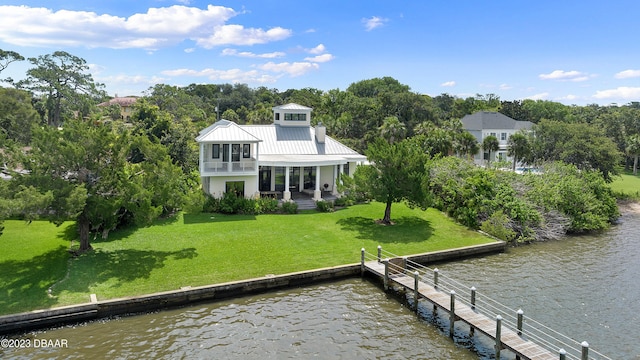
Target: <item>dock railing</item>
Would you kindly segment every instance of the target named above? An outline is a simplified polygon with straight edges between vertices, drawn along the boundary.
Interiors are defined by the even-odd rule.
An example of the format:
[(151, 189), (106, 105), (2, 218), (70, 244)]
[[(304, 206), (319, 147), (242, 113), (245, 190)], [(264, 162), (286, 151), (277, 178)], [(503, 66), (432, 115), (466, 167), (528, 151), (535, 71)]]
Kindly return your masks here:
[[(499, 359), (500, 343), (499, 335), (501, 327), (509, 329), (515, 332), (523, 338), (533, 342), (553, 353), (557, 353), (560, 360), (568, 359), (585, 360), (591, 359), (598, 360), (611, 360), (610, 358), (590, 348), (586, 341), (580, 342), (550, 328), (530, 317), (526, 316), (522, 309), (515, 310), (483, 294), (473, 286), (469, 287), (441, 273), (437, 268), (433, 269), (384, 250), (379, 245), (374, 255), (361, 248), (361, 270), (364, 275), (366, 262), (373, 261), (385, 264), (384, 286), (386, 291), (390, 286), (390, 279), (395, 274), (402, 274), (415, 278), (413, 301), (414, 310), (417, 310), (418, 300), (418, 281), (428, 285), (438, 290), (451, 295), (451, 306), (456, 301), (460, 301), (473, 309), (477, 312), (491, 318), (495, 318), (497, 323), (496, 354)], [(455, 316), (451, 317), (450, 334), (453, 338), (453, 324)], [(471, 327), (471, 336), (475, 330)]]

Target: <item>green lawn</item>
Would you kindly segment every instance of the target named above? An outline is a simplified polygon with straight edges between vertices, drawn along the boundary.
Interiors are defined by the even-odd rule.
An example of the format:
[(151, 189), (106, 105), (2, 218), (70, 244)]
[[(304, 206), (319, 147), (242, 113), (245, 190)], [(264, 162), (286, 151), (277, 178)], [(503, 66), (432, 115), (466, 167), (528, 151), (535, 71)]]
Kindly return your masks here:
[[(0, 239), (10, 251), (0, 255), (0, 314), (85, 302), (89, 302), (89, 294), (95, 293), (99, 299), (114, 298), (230, 281), (359, 262), (362, 246), (374, 254), (378, 245), (393, 253), (405, 255), (485, 243), (491, 240), (456, 224), (434, 209), (423, 211), (398, 204), (393, 205), (392, 216), (396, 226), (381, 226), (374, 222), (383, 216), (384, 205), (377, 203), (354, 206), (331, 213), (312, 212), (290, 215), (231, 216), (215, 214), (183, 215), (159, 222), (149, 227), (123, 230), (111, 233), (108, 240), (98, 239), (92, 242), (94, 251), (70, 260), (66, 250), (69, 244), (71, 224), (58, 228), (46, 222), (34, 222), (30, 225), (17, 221), (5, 221), (6, 232)], [(46, 289), (54, 283), (53, 298), (47, 296)]]
[(640, 200), (640, 176), (635, 176), (630, 172), (624, 172), (620, 176), (614, 177), (614, 181), (611, 183), (611, 187), (614, 192), (623, 194), (628, 197), (633, 199)]

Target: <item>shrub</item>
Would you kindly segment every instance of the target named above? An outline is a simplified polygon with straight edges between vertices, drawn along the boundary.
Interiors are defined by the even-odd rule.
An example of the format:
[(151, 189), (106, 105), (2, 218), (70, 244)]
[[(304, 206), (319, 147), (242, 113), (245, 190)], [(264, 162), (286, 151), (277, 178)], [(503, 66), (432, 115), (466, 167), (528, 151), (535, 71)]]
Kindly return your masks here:
[(510, 218), (501, 210), (497, 210), (499, 211), (494, 212), (490, 217), (481, 224), (480, 229), (485, 232), (493, 236), (505, 241), (513, 241), (516, 237), (516, 233), (511, 229)]
[(334, 204), (332, 201), (318, 200), (320, 201), (316, 201), (316, 209), (321, 212), (333, 212), (334, 210)]
[(292, 201), (284, 201), (282, 204), (282, 209), (284, 213), (291, 214), (296, 214), (298, 210), (298, 204)]
[(260, 198), (256, 200), (256, 201), (258, 212), (259, 213), (274, 213), (278, 211), (278, 201), (277, 199), (269, 198)]
[(220, 199), (216, 198), (209, 194), (206, 194), (206, 198), (203, 207), (203, 212), (210, 213), (219, 213), (221, 208), (220, 207)]
[(355, 200), (348, 196), (341, 196), (334, 201), (334, 205), (337, 206), (343, 207), (350, 206), (355, 204)]

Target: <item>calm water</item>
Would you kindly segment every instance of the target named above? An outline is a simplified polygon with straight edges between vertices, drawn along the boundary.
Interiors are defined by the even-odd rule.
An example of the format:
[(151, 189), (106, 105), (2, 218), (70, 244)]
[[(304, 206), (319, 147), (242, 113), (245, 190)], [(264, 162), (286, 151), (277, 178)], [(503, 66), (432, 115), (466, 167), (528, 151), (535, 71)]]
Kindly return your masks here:
[[(369, 359), (380, 358), (403, 359), (490, 359), (493, 355), (491, 344), (480, 336), (469, 339), (464, 330), (457, 331), (455, 343), (446, 336), (448, 321), (446, 317), (419, 319), (394, 297), (384, 294), (380, 288), (365, 280), (353, 279), (344, 281), (137, 316), (125, 317), (27, 334), (18, 339), (32, 342), (50, 340), (66, 341), (68, 347), (50, 348), (0, 349), (0, 358), (22, 359), (153, 358), (215, 359), (219, 358), (266, 359)], [(515, 309), (522, 308), (525, 314), (579, 341), (587, 340), (592, 348), (614, 359), (640, 359), (640, 248), (640, 215), (624, 215), (620, 224), (606, 233), (511, 249), (504, 254), (438, 265), (442, 275), (452, 277)]]

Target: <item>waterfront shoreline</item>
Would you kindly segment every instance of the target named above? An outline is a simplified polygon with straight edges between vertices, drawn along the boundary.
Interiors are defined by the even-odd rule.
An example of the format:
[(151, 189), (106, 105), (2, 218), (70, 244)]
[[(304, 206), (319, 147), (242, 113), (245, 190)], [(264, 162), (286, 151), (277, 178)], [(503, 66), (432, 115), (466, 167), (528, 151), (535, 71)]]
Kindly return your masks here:
[(618, 202), (618, 207), (620, 211), (621, 215), (632, 213), (630, 214), (640, 214), (640, 202), (633, 200), (621, 200), (619, 201)]
[[(90, 294), (91, 302), (87, 303), (48, 309), (42, 309), (21, 313), (0, 316), (0, 335), (5, 335), (77, 322), (95, 320), (112, 316), (143, 313), (162, 309), (173, 308), (200, 302), (209, 302), (229, 298), (277, 290), (283, 288), (300, 286), (358, 276), (361, 272), (361, 263), (346, 265), (278, 275), (268, 275), (264, 277), (198, 287), (186, 287), (176, 290), (138, 296), (115, 299), (98, 300), (96, 294)], [(487, 255), (506, 251), (507, 243), (500, 241), (489, 243), (405, 256), (409, 260), (421, 263), (434, 263), (442, 261)]]

